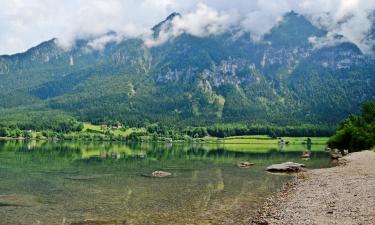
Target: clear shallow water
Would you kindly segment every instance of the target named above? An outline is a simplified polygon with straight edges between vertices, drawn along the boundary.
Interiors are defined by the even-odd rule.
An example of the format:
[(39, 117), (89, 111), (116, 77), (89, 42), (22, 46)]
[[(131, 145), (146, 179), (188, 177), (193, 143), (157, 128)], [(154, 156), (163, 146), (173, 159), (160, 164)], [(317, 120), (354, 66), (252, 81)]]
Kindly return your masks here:
[[(247, 224), (249, 218), (262, 204), (264, 200), (282, 186), (291, 177), (271, 174), (264, 171), (265, 167), (271, 164), (288, 161), (303, 162), (310, 168), (329, 167), (330, 163), (329, 157), (323, 150), (325, 146), (313, 146), (312, 159), (308, 161), (300, 161), (301, 153), (307, 146), (292, 145), (280, 151), (277, 146), (261, 147), (257, 145), (195, 145), (187, 144), (159, 145), (137, 144), (133, 145), (102, 143), (81, 143), (63, 142), (59, 143), (0, 141), (0, 225), (25, 224), (47, 224), (174, 224)], [(174, 173), (172, 178), (154, 178), (149, 175), (156, 170), (168, 171)], [(253, 162), (257, 165), (249, 169), (240, 169), (235, 165), (242, 161)], [(78, 223), (85, 220), (96, 220), (96, 223)]]

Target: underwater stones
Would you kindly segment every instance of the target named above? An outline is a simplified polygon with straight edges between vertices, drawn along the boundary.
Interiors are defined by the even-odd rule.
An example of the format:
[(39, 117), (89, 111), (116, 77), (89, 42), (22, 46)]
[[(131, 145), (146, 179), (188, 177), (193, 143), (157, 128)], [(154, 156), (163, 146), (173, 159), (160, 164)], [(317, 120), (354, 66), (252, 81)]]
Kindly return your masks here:
[(0, 207), (28, 207), (33, 206), (39, 204), (36, 197), (27, 195), (18, 195), (14, 194), (12, 195), (0, 195)]
[(304, 152), (301, 157), (301, 158), (306, 160), (310, 158), (310, 153), (308, 152)]
[(239, 168), (243, 168), (244, 169), (249, 168), (255, 165), (254, 163), (246, 162), (240, 162), (238, 165)]
[(152, 171), (152, 176), (154, 177), (158, 177), (160, 178), (172, 176), (172, 173), (163, 171), (154, 171), (153, 173)]
[(126, 220), (121, 221), (113, 220), (95, 220), (87, 219), (82, 221), (70, 223), (70, 225), (125, 225), (127, 224)]
[(298, 172), (302, 170), (306, 166), (303, 164), (296, 163), (290, 162), (284, 162), (286, 163), (276, 164), (272, 165), (266, 168), (267, 171), (272, 172)]
[(86, 175), (88, 176), (83, 175), (71, 176), (65, 177), (65, 179), (76, 181), (89, 181), (98, 179), (111, 176), (111, 174), (103, 174), (99, 175)]

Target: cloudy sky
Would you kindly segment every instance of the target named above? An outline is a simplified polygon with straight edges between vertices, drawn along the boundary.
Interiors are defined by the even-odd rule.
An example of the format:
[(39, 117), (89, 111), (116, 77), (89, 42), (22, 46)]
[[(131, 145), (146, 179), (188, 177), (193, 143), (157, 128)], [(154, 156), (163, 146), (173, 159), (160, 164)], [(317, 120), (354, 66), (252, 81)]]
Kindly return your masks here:
[[(161, 21), (172, 12), (180, 12), (184, 17), (173, 22), (175, 35), (186, 32), (199, 36), (223, 32), (234, 27), (240, 28), (244, 31), (249, 32), (254, 40), (258, 40), (274, 26), (286, 12), (293, 10), (308, 17), (315, 25), (326, 28), (332, 34), (343, 34), (346, 38), (355, 43), (364, 51), (368, 51), (373, 44), (367, 37), (371, 24), (370, 16), (375, 9), (375, 0), (230, 0), (96, 0), (0, 0), (0, 54), (10, 54), (24, 51), (31, 47), (51, 38), (57, 37), (62, 47), (70, 47), (76, 38), (94, 36), (113, 30), (125, 37), (141, 37), (146, 39), (149, 34), (149, 28)], [(108, 38), (104, 38), (97, 43), (105, 42)], [(330, 35), (325, 41), (330, 42)]]

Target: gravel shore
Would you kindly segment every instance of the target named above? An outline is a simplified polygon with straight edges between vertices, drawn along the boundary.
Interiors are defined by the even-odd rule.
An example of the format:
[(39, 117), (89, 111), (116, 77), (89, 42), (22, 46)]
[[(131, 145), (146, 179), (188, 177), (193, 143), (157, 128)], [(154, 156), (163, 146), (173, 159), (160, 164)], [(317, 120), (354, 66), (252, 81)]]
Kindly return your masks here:
[(283, 191), (282, 191), (268, 201), (260, 212), (259, 217), (254, 220), (251, 224), (274, 225), (375, 225), (375, 152), (369, 151), (362, 151), (364, 152), (353, 153), (341, 159), (339, 166), (331, 168), (313, 170), (297, 174), (295, 183), (287, 184)]

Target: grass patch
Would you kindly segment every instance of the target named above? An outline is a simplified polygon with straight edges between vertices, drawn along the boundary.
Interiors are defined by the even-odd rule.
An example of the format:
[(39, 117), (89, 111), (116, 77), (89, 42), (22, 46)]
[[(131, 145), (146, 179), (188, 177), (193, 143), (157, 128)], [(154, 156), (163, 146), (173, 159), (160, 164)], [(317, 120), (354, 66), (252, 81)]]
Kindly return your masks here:
[[(270, 136), (262, 135), (256, 135), (252, 136), (238, 136), (240, 137), (234, 136), (233, 137), (221, 138), (207, 137), (203, 139), (205, 142), (212, 143), (234, 144), (250, 144), (271, 145), (276, 145), (282, 140), (289, 142), (291, 144), (305, 144), (307, 141), (307, 137), (282, 137), (279, 139), (275, 139), (268, 137)], [(313, 144), (318, 144), (322, 145), (326, 144), (329, 138), (327, 137), (314, 137), (310, 138)]]
[(133, 133), (145, 133), (147, 129), (143, 128), (130, 128), (125, 130), (121, 129), (109, 129), (111, 128), (105, 129), (101, 129), (103, 128), (99, 125), (95, 125), (88, 123), (84, 123), (84, 127), (83, 131), (85, 132), (94, 133), (100, 133), (104, 134), (106, 131), (110, 131), (111, 132), (116, 136), (121, 136), (126, 137)]
[(95, 125), (88, 123), (84, 123), (84, 126), (83, 131), (89, 132), (92, 131), (103, 133), (103, 131), (100, 125)]

